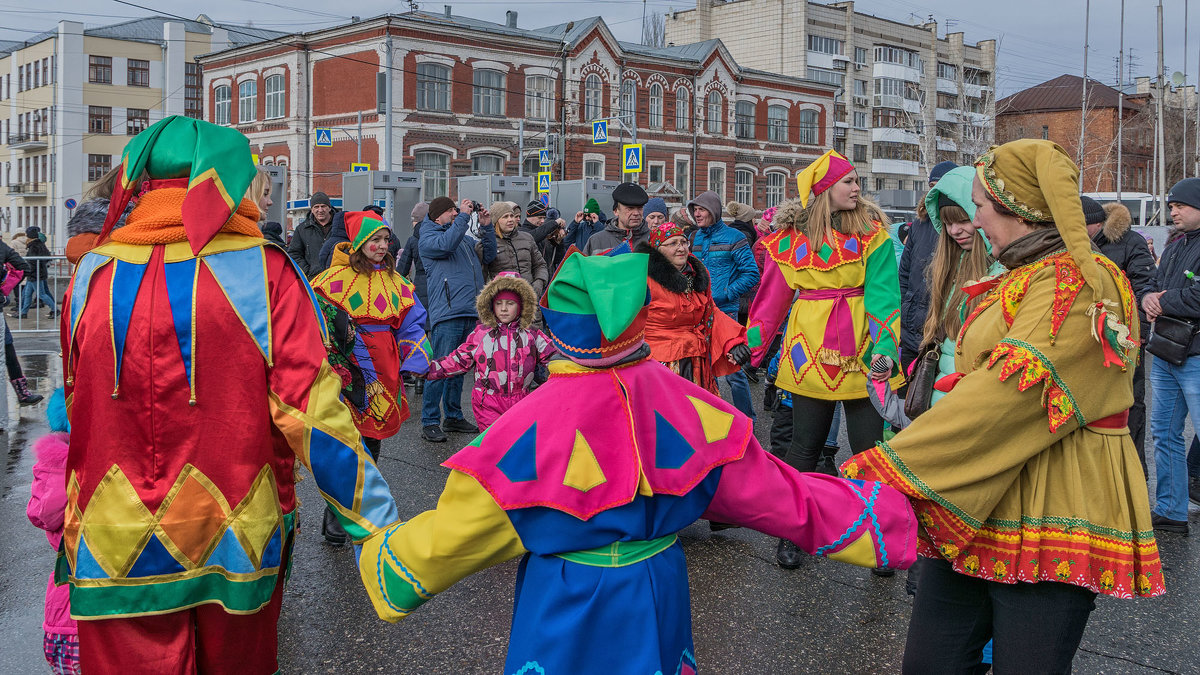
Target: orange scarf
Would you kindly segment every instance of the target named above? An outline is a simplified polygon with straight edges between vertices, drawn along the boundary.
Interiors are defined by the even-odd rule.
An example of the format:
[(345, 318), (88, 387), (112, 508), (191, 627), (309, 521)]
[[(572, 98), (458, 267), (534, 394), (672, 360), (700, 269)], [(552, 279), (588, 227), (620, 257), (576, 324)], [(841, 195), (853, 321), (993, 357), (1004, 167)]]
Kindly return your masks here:
[[(188, 190), (182, 188), (158, 188), (142, 194), (137, 205), (127, 217), (125, 226), (112, 231), (111, 240), (125, 243), (145, 245), (164, 244), (188, 240), (182, 221), (182, 205)], [(232, 233), (261, 238), (262, 234), (257, 225), (259, 210), (256, 204), (248, 199), (243, 199), (234, 214), (221, 228), (221, 232)]]

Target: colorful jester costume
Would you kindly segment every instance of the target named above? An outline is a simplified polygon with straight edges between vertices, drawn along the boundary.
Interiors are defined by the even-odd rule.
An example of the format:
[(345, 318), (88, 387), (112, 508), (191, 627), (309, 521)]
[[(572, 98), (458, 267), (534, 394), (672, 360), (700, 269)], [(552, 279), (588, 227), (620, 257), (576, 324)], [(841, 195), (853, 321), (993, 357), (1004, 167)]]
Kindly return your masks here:
[(343, 379), (343, 393), (359, 431), (366, 437), (380, 439), (391, 437), (410, 414), (400, 381), (400, 371), (423, 373), (429, 368), (431, 350), (424, 331), (427, 312), (416, 298), (414, 285), (394, 270), (380, 267), (369, 273), (360, 272), (350, 265), (349, 256), (360, 249), (376, 232), (389, 226), (374, 212), (346, 212), (344, 217), (347, 233), (351, 241), (338, 244), (334, 250), (331, 267), (313, 278), (312, 285), (328, 324), (333, 327), (330, 354), (331, 364)]
[[(310, 468), (321, 491), (353, 538), (361, 541), (398, 519), (394, 503), (339, 396), (340, 382), (325, 360), (324, 331), (310, 287), (284, 252), (259, 238), (255, 203), (241, 199), (255, 172), (246, 138), (236, 131), (175, 115), (161, 121), (132, 139), (123, 153), (122, 173), (101, 239), (102, 243), (136, 189), (143, 192), (126, 225), (81, 259), (67, 294), (61, 338), (67, 399), (72, 429), (67, 466), (67, 507), (58, 575), (71, 584), (71, 610), (79, 621), (84, 672), (191, 672), (197, 663), (204, 672), (275, 672), (276, 619), (295, 529), (294, 459)], [(144, 169), (151, 178), (146, 184), (131, 183)]]
[(1059, 581), (1117, 597), (1154, 596), (1165, 592), (1160, 561), (1152, 528), (1145, 479), (1127, 427), (1139, 325), (1131, 287), (1122, 272), (1089, 245), (1078, 195), (1078, 169), (1057, 144), (1025, 139), (992, 149), (977, 162), (977, 178), (995, 199), (1030, 223), (1054, 223), (1016, 240), (1000, 252), (1000, 261), (1011, 271), (967, 292), (987, 293), (966, 320), (955, 345), (956, 368), (961, 378), (947, 395), (895, 437), (843, 465), (845, 475), (882, 480), (913, 498), (923, 528), (922, 555), (944, 558), (960, 574), (1003, 583)]
[(647, 260), (644, 254), (587, 257), (577, 253), (566, 258), (540, 304), (550, 338), (568, 359), (552, 361), (550, 380), (511, 409), (467, 447), (444, 463), (451, 471), (437, 508), (389, 529), (362, 549), (363, 579), (381, 617), (395, 622), (466, 575), (522, 555), (505, 673), (690, 673), (695, 671), (686, 565), (677, 532), (702, 517), (742, 525), (792, 539), (807, 551), (868, 567), (907, 567), (915, 557), (915, 520), (900, 495), (880, 485), (798, 473), (764, 452), (753, 437), (751, 421), (728, 404), (651, 359), (643, 340), (647, 300)]

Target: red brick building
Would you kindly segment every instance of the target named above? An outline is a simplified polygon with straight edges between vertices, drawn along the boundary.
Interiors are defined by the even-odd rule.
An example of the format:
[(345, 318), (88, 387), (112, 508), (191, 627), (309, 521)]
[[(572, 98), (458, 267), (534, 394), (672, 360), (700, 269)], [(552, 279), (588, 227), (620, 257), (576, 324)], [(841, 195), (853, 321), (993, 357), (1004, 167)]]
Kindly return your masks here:
[[(997, 103), (996, 126), (997, 144), (1023, 138), (1038, 138), (1052, 140), (1079, 162), (1079, 157), (1083, 78), (1072, 75), (1064, 75), (1004, 98)], [(1087, 122), (1081, 168), (1084, 192), (1112, 192), (1116, 190), (1119, 91), (1089, 78)], [(1150, 192), (1153, 184), (1153, 112), (1149, 94), (1127, 94), (1123, 106), (1122, 190), (1130, 192)]]
[[(244, 131), (263, 162), (289, 167), (289, 199), (305, 198), (314, 190), (341, 193), (341, 175), (358, 156), (354, 130), (362, 113), (362, 161), (384, 169), (385, 115), (376, 113), (376, 73), (392, 73), (392, 169), (424, 171), (426, 196), (455, 195), (457, 176), (537, 172), (537, 154), (549, 134), (560, 139), (553, 175), (556, 180), (587, 178), (621, 179), (620, 144), (629, 140), (615, 119), (609, 123), (610, 144), (592, 145), (591, 119), (622, 116), (637, 127), (638, 141), (645, 145), (644, 171), (636, 177), (642, 185), (668, 184), (686, 197), (708, 188), (763, 209), (795, 194), (794, 175), (833, 143), (833, 86), (739, 67), (719, 40), (661, 48), (618, 42), (599, 16), (539, 29), (518, 29), (515, 11), (504, 25), (455, 15), (418, 12), (387, 16), (216, 52), (202, 58), (207, 96), (205, 119)], [(330, 148), (314, 147), (313, 128), (340, 127)], [(389, 42), (393, 53), (390, 72), (386, 55)]]

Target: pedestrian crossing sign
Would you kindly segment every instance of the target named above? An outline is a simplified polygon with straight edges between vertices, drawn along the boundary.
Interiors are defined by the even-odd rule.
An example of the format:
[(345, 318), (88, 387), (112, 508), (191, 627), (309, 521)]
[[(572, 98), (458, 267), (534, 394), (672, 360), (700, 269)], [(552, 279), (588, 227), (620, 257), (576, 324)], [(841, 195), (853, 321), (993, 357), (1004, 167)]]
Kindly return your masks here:
[(608, 142), (607, 125), (607, 120), (597, 120), (593, 122), (593, 144), (604, 144)]
[(539, 152), (539, 167), (549, 167), (552, 165), (550, 153), (550, 149), (540, 149)]
[(362, 172), (366, 172), (370, 171), (371, 164), (367, 163), (350, 163), (350, 171), (355, 173)]
[(540, 193), (547, 193), (550, 191), (551, 179), (551, 172), (539, 172), (537, 175), (537, 191)]
[(642, 144), (627, 144), (622, 146), (623, 168), (623, 173), (636, 173), (642, 171), (643, 157), (643, 148)]
[(315, 145), (318, 147), (331, 147), (333, 143), (332, 140), (332, 133), (330, 128), (315, 128)]

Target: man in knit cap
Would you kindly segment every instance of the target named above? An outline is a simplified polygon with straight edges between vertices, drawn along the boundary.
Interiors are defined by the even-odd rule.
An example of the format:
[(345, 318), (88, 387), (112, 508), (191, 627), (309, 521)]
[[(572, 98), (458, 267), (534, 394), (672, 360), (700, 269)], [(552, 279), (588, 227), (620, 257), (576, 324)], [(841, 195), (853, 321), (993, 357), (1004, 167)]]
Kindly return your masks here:
[(288, 253), (309, 279), (324, 269), (320, 262), (320, 252), (325, 242), (331, 234), (334, 217), (339, 211), (332, 207), (328, 196), (323, 192), (317, 191), (310, 198), (310, 212), (294, 232), (288, 247)]

